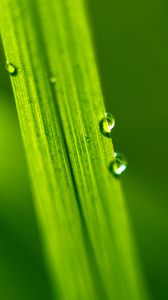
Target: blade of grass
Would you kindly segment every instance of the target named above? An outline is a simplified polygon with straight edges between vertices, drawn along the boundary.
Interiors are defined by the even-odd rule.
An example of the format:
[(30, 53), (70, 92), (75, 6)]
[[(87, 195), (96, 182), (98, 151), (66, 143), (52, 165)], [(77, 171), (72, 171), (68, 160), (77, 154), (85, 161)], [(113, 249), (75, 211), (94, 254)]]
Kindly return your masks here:
[(81, 0), (37, 0), (33, 1), (23, 0), (1, 0), (1, 32), (7, 60), (15, 65), (18, 69), (17, 75), (11, 77), (21, 129), (28, 161), (35, 202), (41, 228), (43, 234), (48, 261), (51, 270), (55, 295), (60, 299), (126, 299), (139, 300), (146, 299), (146, 292), (143, 285), (128, 223), (128, 218), (123, 199), (119, 181), (110, 174), (108, 168), (114, 152), (111, 141), (100, 134), (99, 123), (104, 115), (104, 107), (90, 35), (84, 8)]

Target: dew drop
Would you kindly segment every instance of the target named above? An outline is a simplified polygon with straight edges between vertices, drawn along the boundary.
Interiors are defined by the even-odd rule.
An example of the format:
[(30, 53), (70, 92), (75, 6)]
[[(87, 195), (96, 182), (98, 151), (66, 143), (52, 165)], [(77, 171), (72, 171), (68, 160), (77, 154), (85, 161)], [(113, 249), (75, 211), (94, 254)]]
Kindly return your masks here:
[(11, 63), (7, 61), (6, 63), (6, 67), (5, 65), (7, 71), (11, 74), (10, 75), (14, 76), (17, 75), (17, 70), (16, 66)]
[(115, 152), (114, 155), (114, 159), (112, 163), (110, 165), (110, 170), (113, 174), (113, 175), (117, 177), (119, 176), (126, 170), (127, 166), (127, 162), (124, 156), (118, 152)]
[(115, 124), (115, 119), (113, 115), (111, 113), (107, 112), (105, 113), (105, 117), (101, 120), (100, 125), (101, 132), (107, 137), (111, 137), (111, 133), (113, 128), (114, 128)]
[(87, 135), (86, 137), (86, 140), (89, 144), (90, 140), (90, 139)]
[(55, 76), (51, 76), (50, 78), (50, 82), (54, 84), (58, 81), (57, 80)]

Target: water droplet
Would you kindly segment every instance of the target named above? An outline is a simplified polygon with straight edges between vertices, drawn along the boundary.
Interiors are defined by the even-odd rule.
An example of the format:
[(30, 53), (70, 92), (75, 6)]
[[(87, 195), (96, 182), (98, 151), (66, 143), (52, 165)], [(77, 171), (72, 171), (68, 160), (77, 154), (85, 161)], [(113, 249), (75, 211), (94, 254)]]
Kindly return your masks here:
[(55, 84), (57, 81), (56, 77), (55, 76), (51, 76), (50, 78), (50, 82)]
[(120, 175), (126, 170), (127, 166), (127, 162), (124, 156), (118, 152), (115, 152), (114, 155), (114, 159), (112, 163), (110, 165), (110, 170), (113, 174), (114, 176), (118, 177)]
[(90, 139), (87, 135), (86, 137), (86, 140), (89, 144), (90, 140)]
[(113, 115), (111, 113), (107, 112), (105, 113), (105, 117), (101, 120), (100, 125), (101, 132), (107, 137), (111, 137), (111, 133), (113, 128), (114, 128), (115, 124), (115, 119)]
[(17, 70), (16, 66), (11, 63), (7, 61), (6, 64), (6, 69), (10, 74), (10, 75), (14, 76), (17, 75)]

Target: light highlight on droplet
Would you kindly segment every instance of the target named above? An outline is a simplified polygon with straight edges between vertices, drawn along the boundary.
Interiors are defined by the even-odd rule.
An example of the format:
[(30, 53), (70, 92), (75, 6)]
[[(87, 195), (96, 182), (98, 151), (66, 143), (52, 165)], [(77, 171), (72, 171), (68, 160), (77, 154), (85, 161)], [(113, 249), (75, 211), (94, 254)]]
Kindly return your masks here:
[(55, 76), (51, 76), (50, 78), (50, 82), (54, 84), (58, 81), (57, 80)]

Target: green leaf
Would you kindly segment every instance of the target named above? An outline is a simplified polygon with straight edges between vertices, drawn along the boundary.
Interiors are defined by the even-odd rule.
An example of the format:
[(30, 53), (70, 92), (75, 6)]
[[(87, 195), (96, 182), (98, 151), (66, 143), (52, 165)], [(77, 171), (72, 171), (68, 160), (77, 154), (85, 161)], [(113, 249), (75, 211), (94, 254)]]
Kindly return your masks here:
[(119, 180), (113, 177), (109, 170), (109, 165), (114, 156), (114, 152), (111, 140), (101, 134), (99, 124), (104, 116), (104, 106), (89, 28), (84, 6), (81, 0), (37, 0), (33, 1), (25, 0), (1, 0), (0, 8), (1, 16), (1, 32), (7, 61), (16, 67), (16, 72), (10, 74), (23, 138), (28, 162), (36, 209), (43, 236), (43, 240), (56, 298), (61, 299), (116, 299), (143, 300), (147, 299), (145, 290), (135, 253), (128, 221), (128, 215), (122, 194)]

